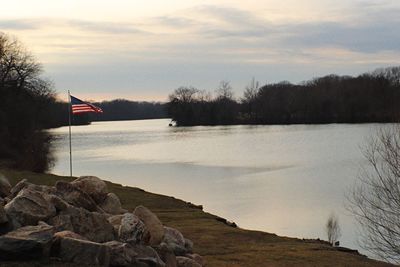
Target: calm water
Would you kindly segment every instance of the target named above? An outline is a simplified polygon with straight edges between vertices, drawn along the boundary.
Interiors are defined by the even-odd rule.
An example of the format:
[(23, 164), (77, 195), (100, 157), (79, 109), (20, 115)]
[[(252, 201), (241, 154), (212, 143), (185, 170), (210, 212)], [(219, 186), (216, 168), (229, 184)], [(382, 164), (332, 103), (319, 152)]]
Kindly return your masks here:
[[(356, 179), (359, 168), (365, 164), (360, 148), (368, 137), (381, 126), (374, 124), (348, 124), (316, 125), (189, 127), (182, 128), (168, 127), (169, 120), (142, 120), (144, 121), (96, 122), (89, 126), (73, 126), (73, 151), (74, 175), (95, 175), (105, 179), (126, 185), (137, 186), (148, 191), (171, 195), (194, 203), (203, 205), (205, 210), (236, 222), (242, 228), (261, 230), (287, 236), (326, 239), (324, 227), (330, 213), (334, 212), (338, 215), (342, 231), (341, 245), (358, 249), (356, 225), (344, 207), (346, 203), (345, 194)], [(53, 171), (55, 174), (69, 175), (68, 142), (68, 127), (52, 130), (58, 137), (56, 154), (58, 159)]]

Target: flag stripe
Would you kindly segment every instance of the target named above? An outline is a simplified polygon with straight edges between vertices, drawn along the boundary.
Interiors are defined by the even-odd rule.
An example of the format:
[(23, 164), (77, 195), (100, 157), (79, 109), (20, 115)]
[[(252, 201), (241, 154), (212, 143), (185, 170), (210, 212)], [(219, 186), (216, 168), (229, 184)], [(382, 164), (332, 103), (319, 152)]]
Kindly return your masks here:
[(72, 113), (75, 114), (91, 112), (97, 113), (101, 113), (103, 112), (102, 109), (91, 104), (83, 101), (75, 97), (71, 96), (70, 95), (71, 99)]

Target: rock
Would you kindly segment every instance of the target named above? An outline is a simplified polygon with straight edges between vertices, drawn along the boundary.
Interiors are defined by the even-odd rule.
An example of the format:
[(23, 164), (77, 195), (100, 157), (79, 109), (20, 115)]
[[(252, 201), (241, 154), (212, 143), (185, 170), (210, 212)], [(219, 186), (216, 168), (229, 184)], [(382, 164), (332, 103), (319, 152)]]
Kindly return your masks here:
[(187, 251), (187, 253), (192, 253), (193, 251), (193, 242), (189, 239), (185, 238), (185, 248)]
[(6, 200), (1, 197), (0, 198), (0, 205), (4, 206), (6, 204)]
[(177, 262), (177, 266), (180, 267), (202, 267), (202, 265), (201, 265), (194, 260), (192, 259), (180, 256), (179, 256), (177, 257), (176, 258)]
[(69, 206), (67, 210), (62, 211), (56, 216), (52, 218), (48, 221), (49, 224), (54, 225), (57, 231), (69, 230), (81, 235), (91, 241), (101, 243), (113, 240), (115, 238), (113, 226), (107, 221), (107, 217), (103, 214), (95, 212), (90, 212), (82, 208), (77, 208), (73, 206)]
[(19, 192), (17, 196), (13, 199), (5, 206), (5, 210), (10, 221), (14, 228), (15, 229), (22, 226), (31, 225), (36, 225), (40, 221), (44, 221), (52, 217), (56, 214), (56, 210), (54, 206), (46, 201), (46, 200), (43, 196), (44, 193), (32, 190), (28, 188), (24, 188)]
[(158, 254), (163, 261), (166, 265), (166, 267), (177, 267), (176, 257), (174, 253), (165, 243), (161, 243), (159, 246), (155, 247), (155, 249)]
[(145, 225), (148, 232), (149, 238), (148, 244), (152, 246), (156, 246), (160, 244), (163, 239), (164, 235), (164, 228), (162, 224), (156, 215), (146, 208), (142, 206), (139, 206), (135, 208), (134, 213)]
[(86, 193), (74, 185), (67, 182), (61, 181), (57, 181), (55, 186), (57, 190), (55, 195), (57, 195), (70, 204), (74, 206), (79, 208), (83, 208), (89, 211), (99, 211), (99, 209), (97, 205), (91, 197)]
[(100, 208), (102, 208), (106, 213), (113, 214), (120, 214), (124, 213), (124, 210), (122, 209), (120, 201), (118, 197), (113, 193), (108, 193), (104, 201), (100, 204)]
[(66, 237), (76, 239), (83, 240), (87, 240), (86, 238), (78, 234), (71, 231), (62, 231), (58, 232), (54, 234), (54, 238), (64, 238)]
[(0, 197), (5, 197), (9, 195), (10, 195), (11, 189), (12, 188), (11, 185), (4, 175), (0, 174)]
[(124, 216), (122, 213), (121, 215), (117, 215), (111, 216), (107, 218), (108, 222), (114, 227), (114, 231), (117, 237), (118, 235), (119, 228), (121, 224), (121, 221)]
[(0, 224), (3, 224), (8, 222), (8, 219), (6, 213), (2, 204), (0, 204)]
[(24, 179), (19, 182), (11, 189), (11, 193), (10, 195), (11, 199), (15, 197), (22, 189), (27, 188), (28, 188), (34, 191), (42, 192), (46, 194), (54, 194), (56, 190), (55, 187), (52, 186), (40, 185), (33, 184), (27, 181), (27, 179)]
[(135, 215), (131, 213), (126, 213), (121, 217), (121, 222), (118, 229), (118, 239), (124, 242), (131, 243), (131, 244), (146, 243), (147, 240), (144, 240), (147, 230), (145, 224)]
[(137, 254), (134, 265), (132, 266), (142, 266), (139, 264), (148, 264), (143, 266), (150, 266), (165, 267), (165, 264), (161, 259), (157, 253), (153, 248), (149, 246), (139, 245), (131, 245)]
[(110, 248), (111, 254), (110, 262), (110, 266), (165, 266), (165, 264), (160, 258), (156, 251), (150, 247), (148, 247), (141, 245), (133, 245), (116, 241), (112, 241), (104, 244)]
[(70, 204), (69, 204), (65, 201), (59, 197), (55, 195), (51, 194), (47, 195), (44, 195), (44, 198), (55, 207), (57, 212), (59, 212), (68, 209), (70, 206)]
[(164, 230), (165, 234), (164, 235), (163, 242), (167, 245), (170, 250), (172, 250), (175, 255), (183, 256), (189, 252), (186, 248), (185, 245), (185, 239), (183, 235), (177, 230), (173, 228), (164, 226)]
[(72, 184), (76, 186), (83, 191), (92, 197), (93, 200), (98, 204), (102, 203), (107, 196), (108, 191), (107, 186), (105, 182), (99, 178), (94, 176), (81, 176), (72, 182)]
[(138, 254), (136, 253), (131, 245), (117, 241), (112, 241), (105, 243), (110, 249), (110, 266), (132, 266), (132, 265), (135, 261), (135, 259)]
[(42, 222), (35, 226), (28, 226), (22, 227), (14, 231), (8, 233), (0, 237), (0, 260), (22, 260), (46, 258), (49, 256), (52, 238), (53, 236), (54, 228)]
[(51, 251), (51, 255), (59, 258), (63, 261), (76, 263), (80, 265), (109, 266), (110, 260), (110, 251), (109, 247), (104, 244), (97, 243), (85, 240), (76, 239), (68, 237), (57, 237), (54, 242)]
[(195, 261), (202, 266), (205, 266), (206, 262), (205, 264), (205, 261), (200, 255), (196, 254), (186, 254), (185, 257), (189, 258)]

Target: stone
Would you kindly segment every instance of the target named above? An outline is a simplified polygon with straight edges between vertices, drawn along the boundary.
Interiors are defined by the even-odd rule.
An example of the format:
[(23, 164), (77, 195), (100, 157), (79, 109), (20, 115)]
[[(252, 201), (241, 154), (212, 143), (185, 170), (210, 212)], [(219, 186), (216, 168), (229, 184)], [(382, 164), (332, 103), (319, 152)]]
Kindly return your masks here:
[(160, 245), (154, 248), (162, 260), (166, 265), (166, 267), (177, 267), (176, 257), (174, 253), (165, 243), (161, 243)]
[(118, 197), (113, 193), (108, 193), (104, 201), (99, 205), (106, 213), (113, 214), (120, 214), (124, 213), (124, 211), (121, 206), (121, 203)]
[(55, 195), (51, 194), (47, 195), (44, 195), (44, 198), (55, 207), (57, 212), (64, 211), (62, 210), (67, 210), (70, 206), (70, 204), (69, 204), (65, 201), (59, 197)]
[(107, 217), (103, 214), (95, 212), (90, 212), (82, 208), (77, 208), (73, 206), (69, 206), (67, 210), (63, 210), (56, 216), (52, 218), (48, 221), (49, 224), (54, 225), (57, 231), (69, 230), (81, 235), (91, 241), (101, 243), (113, 240), (115, 238), (113, 226), (107, 221)]
[(110, 260), (110, 250), (107, 245), (89, 241), (67, 237), (60, 237), (55, 238), (51, 251), (51, 255), (54, 257), (58, 257), (61, 261), (71, 262), (82, 265), (109, 266)]
[(8, 222), (8, 219), (6, 213), (2, 204), (0, 204), (0, 224), (3, 224)]
[(123, 214), (119, 214), (121, 215), (116, 215), (108, 217), (107, 219), (110, 224), (114, 227), (114, 230), (116, 234), (116, 236), (118, 235), (118, 231), (121, 224), (121, 221), (124, 216)]
[(189, 239), (185, 238), (185, 248), (187, 252), (188, 253), (192, 253), (193, 251), (193, 242)]
[(132, 266), (142, 266), (139, 264), (148, 264), (143, 266), (150, 266), (165, 267), (165, 264), (161, 259), (158, 254), (153, 248), (149, 246), (139, 245), (131, 245), (137, 254), (134, 265)]
[(201, 265), (194, 260), (186, 257), (178, 256), (177, 258), (176, 256), (177, 266), (180, 267), (202, 267), (202, 265)]
[(107, 196), (108, 191), (107, 186), (105, 182), (99, 178), (94, 176), (82, 176), (72, 181), (74, 182), (70, 183), (76, 186), (83, 191), (92, 197), (93, 200), (98, 204), (102, 203)]
[(57, 181), (55, 186), (57, 191), (56, 190), (56, 195), (57, 195), (68, 203), (74, 206), (79, 208), (83, 208), (89, 211), (99, 211), (99, 209), (97, 205), (91, 197), (86, 193), (74, 185), (70, 183), (63, 181)]
[(175, 255), (183, 256), (184, 255), (189, 252), (186, 248), (185, 245), (185, 239), (183, 235), (177, 230), (173, 228), (164, 226), (164, 237), (162, 242), (166, 244), (168, 248), (172, 250)]
[(11, 185), (7, 179), (4, 175), (0, 174), (0, 197), (7, 197), (11, 192)]
[(0, 237), (0, 260), (24, 260), (46, 258), (49, 256), (54, 230), (54, 228), (42, 222), (41, 222), (36, 226), (28, 226), (22, 227), (14, 231), (8, 233)]
[(206, 264), (205, 260), (199, 255), (197, 254), (186, 254), (185, 257), (189, 258), (195, 261), (202, 266), (205, 266)]
[(6, 203), (5, 209), (8, 218), (11, 223), (15, 229), (22, 226), (31, 225), (36, 225), (40, 221), (45, 221), (50, 218), (56, 215), (56, 211), (55, 207), (44, 198), (44, 193), (32, 190), (28, 188), (23, 188), (18, 194), (18, 195), (7, 204)]
[(66, 237), (76, 239), (83, 240), (87, 240), (86, 238), (78, 234), (71, 231), (66, 231), (68, 230), (64, 231), (57, 232), (54, 234), (54, 238), (64, 238)]
[(103, 244), (107, 245), (110, 249), (110, 266), (132, 266), (132, 265), (135, 261), (136, 256), (138, 255), (130, 244), (124, 243), (117, 241), (111, 241)]
[(140, 206), (136, 207), (133, 213), (145, 224), (147, 230), (148, 238), (148, 244), (152, 246), (156, 246), (160, 244), (164, 237), (164, 228), (162, 224), (156, 215), (149, 210), (143, 206)]
[(32, 189), (30, 190), (41, 192), (47, 194), (54, 194), (56, 190), (55, 187), (51, 186), (42, 185), (38, 185), (28, 182), (27, 179), (23, 179), (14, 186), (11, 190), (11, 196), (10, 194), (11, 199), (15, 197), (22, 189), (27, 188)]
[(118, 239), (124, 242), (131, 243), (131, 244), (146, 243), (147, 240), (144, 240), (147, 230), (144, 223), (135, 215), (131, 213), (126, 213), (122, 216), (121, 221), (118, 230)]

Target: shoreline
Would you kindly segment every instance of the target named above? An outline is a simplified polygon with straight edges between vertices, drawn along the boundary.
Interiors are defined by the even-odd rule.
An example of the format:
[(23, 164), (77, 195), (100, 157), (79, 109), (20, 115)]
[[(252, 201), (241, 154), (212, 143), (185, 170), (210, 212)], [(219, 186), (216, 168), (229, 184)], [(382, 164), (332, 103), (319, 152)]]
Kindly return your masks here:
[[(328, 245), (326, 241), (283, 237), (274, 234), (258, 231), (248, 230), (239, 228), (235, 223), (228, 221), (224, 218), (203, 211), (201, 206), (174, 197), (151, 193), (139, 188), (126, 186), (106, 181), (110, 191), (118, 195), (124, 209), (132, 210), (139, 205), (143, 205), (151, 210), (168, 226), (176, 228), (195, 243), (194, 251), (204, 257), (209, 266), (286, 266), (290, 265), (303, 266), (330, 266), (334, 261), (336, 266), (392, 266), (392, 265), (370, 259), (352, 250), (344, 248), (335, 248)], [(6, 169), (0, 169), (13, 185), (21, 179), (26, 177), (31, 183), (53, 185), (58, 180), (71, 180), (75, 178), (50, 174), (42, 174)]]

